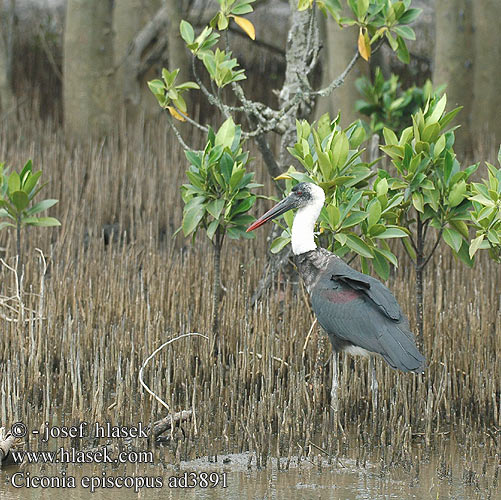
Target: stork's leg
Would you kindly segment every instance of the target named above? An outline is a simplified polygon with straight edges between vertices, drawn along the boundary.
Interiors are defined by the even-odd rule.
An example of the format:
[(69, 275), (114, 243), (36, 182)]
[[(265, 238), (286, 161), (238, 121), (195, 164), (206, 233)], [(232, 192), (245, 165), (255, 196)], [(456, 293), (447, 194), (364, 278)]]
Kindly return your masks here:
[(370, 359), (371, 373), (371, 383), (372, 401), (373, 409), (377, 410), (378, 404), (378, 384), (376, 376), (375, 361), (373, 357), (371, 355)]
[(332, 374), (331, 397), (331, 405), (336, 412), (338, 411), (338, 397), (339, 375), (338, 367), (339, 356), (338, 352), (334, 351), (332, 353)]

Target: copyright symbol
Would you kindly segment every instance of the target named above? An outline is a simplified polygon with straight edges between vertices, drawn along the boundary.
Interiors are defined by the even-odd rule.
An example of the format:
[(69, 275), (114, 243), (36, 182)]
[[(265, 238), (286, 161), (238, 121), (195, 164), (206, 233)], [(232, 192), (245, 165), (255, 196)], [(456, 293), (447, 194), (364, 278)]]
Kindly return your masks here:
[(24, 437), (27, 433), (27, 429), (26, 425), (22, 422), (15, 422), (11, 427), (11, 433), (13, 437), (19, 438)]

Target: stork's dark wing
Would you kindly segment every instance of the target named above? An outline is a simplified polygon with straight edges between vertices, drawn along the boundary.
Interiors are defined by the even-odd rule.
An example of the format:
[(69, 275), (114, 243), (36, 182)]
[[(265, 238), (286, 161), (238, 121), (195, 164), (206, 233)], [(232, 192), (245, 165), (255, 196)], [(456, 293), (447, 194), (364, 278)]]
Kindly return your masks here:
[(393, 295), (382, 283), (371, 277), (357, 272), (341, 261), (337, 259), (323, 273), (311, 293), (312, 306), (320, 324), (328, 333), (335, 349), (351, 344), (381, 355), (392, 367), (405, 371), (423, 371), (425, 359), (416, 347), (414, 338), (407, 321)]
[(345, 283), (353, 289), (361, 292), (367, 296), (388, 318), (398, 321), (404, 316), (397, 301), (389, 289), (376, 279), (357, 271), (346, 265), (343, 269), (333, 270), (331, 279), (341, 281)]

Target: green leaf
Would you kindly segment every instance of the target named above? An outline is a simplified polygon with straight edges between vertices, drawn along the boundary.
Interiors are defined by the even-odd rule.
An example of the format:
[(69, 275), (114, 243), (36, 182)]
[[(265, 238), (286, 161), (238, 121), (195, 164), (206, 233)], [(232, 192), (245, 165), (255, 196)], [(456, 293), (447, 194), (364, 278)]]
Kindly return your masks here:
[(435, 142), (440, 132), (440, 126), (438, 122), (433, 122), (431, 123), (425, 127), (422, 133), (421, 138), (422, 141), (432, 143), (430, 142)]
[(54, 199), (46, 199), (36, 204), (27, 210), (26, 213), (28, 215), (33, 215), (49, 208), (58, 203), (58, 200)]
[(440, 100), (437, 103), (434, 108), (432, 113), (428, 119), (426, 121), (429, 123), (434, 123), (439, 121), (444, 111), (446, 106), (447, 100), (446, 94), (444, 94)]
[(274, 240), (270, 248), (271, 253), (275, 254), (280, 252), (291, 240), (290, 237), (286, 237), (280, 236)]
[(448, 201), (450, 207), (455, 207), (461, 203), (464, 199), (466, 195), (466, 189), (467, 191), (466, 182), (462, 180), (455, 184), (449, 194)]
[(200, 89), (199, 85), (197, 83), (190, 81), (188, 81), (174, 87), (179, 91), (180, 90), (196, 89)]
[(398, 20), (400, 24), (410, 24), (422, 13), (422, 9), (416, 8), (411, 8), (406, 11)]
[(165, 86), (164, 82), (158, 79), (156, 79), (147, 82), (148, 86), (153, 94), (163, 96), (165, 91)]
[(351, 214), (344, 220), (342, 224), (342, 228), (344, 229), (358, 225), (361, 222), (366, 219), (368, 214), (364, 212), (356, 212)]
[(243, 0), (244, 1), (239, 2), (234, 6), (231, 9), (231, 13), (237, 15), (243, 15), (252, 12), (253, 10), (252, 6), (249, 4), (252, 2)]
[(357, 6), (358, 14), (359, 18), (362, 18), (367, 13), (369, 6), (369, 0), (357, 0)]
[(8, 189), (9, 193), (12, 193), (20, 190), (20, 177), (18, 173), (17, 172), (13, 172), (9, 175), (8, 182)]
[(334, 237), (343, 247), (346, 245), (347, 239), (347, 235), (343, 233), (335, 233)]
[(327, 214), (327, 221), (329, 225), (331, 228), (335, 228), (337, 225), (339, 221), (340, 217), (340, 212), (337, 206), (333, 205), (334, 204), (330, 204), (325, 207), (325, 211)]
[(247, 212), (254, 204), (256, 199), (256, 197), (252, 195), (247, 197), (247, 198), (243, 200), (232, 210), (232, 214), (233, 216), (239, 214)]
[(473, 257), (479, 248), (482, 243), (484, 239), (484, 235), (483, 234), (471, 241), (469, 248), (469, 254), (470, 258), (474, 258)]
[(190, 209), (184, 211), (183, 218), (182, 226), (184, 235), (187, 236), (189, 235), (197, 229), (200, 222), (204, 216), (205, 212), (205, 207), (199, 204), (191, 207)]
[(393, 51), (397, 51), (399, 47), (398, 44), (398, 43), (391, 33), (389, 32), (391, 31), (387, 31), (386, 30), (385, 35), (389, 43), (391, 48)]
[(406, 232), (401, 229), (397, 228), (387, 228), (384, 232), (376, 236), (376, 238), (382, 239), (397, 238), (401, 238), (409, 236)]
[(229, 183), (231, 191), (232, 190), (234, 190), (238, 185), (242, 179), (246, 171), (242, 168), (236, 168), (238, 169), (234, 169)]
[(38, 171), (28, 176), (23, 186), (23, 191), (29, 196), (30, 200), (34, 197), (34, 190), (39, 179), (42, 174), (42, 171)]
[(347, 159), (349, 151), (349, 142), (347, 137), (345, 133), (339, 133), (334, 140), (333, 149), (333, 153), (334, 159), (336, 166), (341, 167), (344, 165)]
[(396, 267), (398, 267), (398, 263), (397, 258), (391, 251), (380, 248), (375, 248), (375, 252), (382, 254), (386, 259), (387, 260)]
[(448, 125), (463, 108), (462, 106), (451, 111), (446, 114), (439, 120), (439, 124), (440, 124), (442, 130)]
[(23, 219), (23, 224), (34, 226), (43, 227), (52, 227), (59, 226), (62, 224), (56, 218), (52, 217), (44, 217), (38, 218), (34, 217), (31, 217)]
[(417, 141), (415, 144), (415, 149), (417, 153), (419, 153), (423, 152), (428, 153), (430, 148), (429, 144), (423, 141)]
[(164, 79), (166, 86), (170, 89), (173, 85), (177, 76), (179, 73), (180, 69), (178, 68), (174, 69), (171, 73), (166, 68), (162, 68), (162, 78)]
[(28, 205), (29, 203), (29, 199), (27, 194), (23, 191), (18, 190), (20, 191), (15, 191), (9, 196), (13, 204), (17, 210), (18, 212), (22, 212)]
[(216, 219), (218, 219), (223, 209), (225, 204), (225, 200), (223, 199), (215, 199), (210, 202), (206, 205), (206, 209), (209, 214)]
[[(7, 217), (13, 220), (15, 220), (15, 218), (10, 212), (12, 211), (11, 208), (10, 204), (5, 203), (7, 204), (3, 205), (7, 208), (0, 208), (0, 217)], [(15, 213), (15, 211), (12, 212)]]
[(221, 157), (219, 164), (219, 168), (222, 175), (227, 185), (230, 180), (235, 162), (231, 155), (225, 151)]
[(424, 204), (423, 195), (419, 192), (415, 192), (413, 193), (412, 194), (412, 199), (413, 205), (417, 211), (421, 212), (422, 214), (424, 211)]
[(392, 145), (388, 145), (386, 146), (380, 146), (380, 149), (384, 152), (394, 160), (398, 161), (402, 159), (404, 155), (404, 149), (402, 146)]
[(450, 223), (463, 237), (464, 238), (468, 239), (469, 237), (469, 233), (467, 224), (462, 220), (459, 220), (453, 219), (449, 221), (451, 222)]
[(481, 194), (477, 194), (477, 195), (468, 198), (472, 201), (476, 201), (487, 207), (494, 207), (496, 206), (494, 202)]
[(458, 253), (461, 247), (462, 241), (462, 236), (455, 229), (451, 228), (445, 228), (443, 232), (443, 237), (445, 242), (457, 253)]
[(221, 126), (216, 134), (215, 141), (215, 145), (220, 145), (230, 148), (233, 142), (235, 136), (235, 132), (236, 126), (231, 117), (229, 117)]
[(193, 151), (185, 150), (185, 155), (189, 162), (193, 165), (200, 169), (202, 160), (202, 153), (197, 151)]
[(331, 178), (332, 168), (332, 166), (330, 162), (329, 156), (326, 152), (320, 151), (319, 151), (317, 155), (320, 169), (325, 180), (326, 179), (327, 180)]
[(226, 233), (230, 239), (238, 239), (242, 237), (248, 239), (252, 238), (254, 237), (253, 233), (246, 233), (245, 228), (235, 227), (228, 227), (226, 231)]
[(4, 221), (5, 222), (0, 222), (0, 230), (6, 227), (16, 227), (15, 224), (14, 224)]
[(373, 254), (371, 250), (365, 242), (361, 238), (351, 232), (350, 234), (346, 234), (347, 239), (346, 244), (354, 251), (358, 254), (368, 258), (373, 258)]
[(392, 28), (394, 32), (401, 36), (402, 38), (410, 40), (415, 40), (416, 38), (415, 33), (413, 29), (407, 26), (396, 26)]
[(31, 159), (27, 161), (22, 170), (20, 176), (21, 181), (21, 185), (23, 185), (27, 177), (27, 174), (31, 172), (32, 170), (32, 163)]
[(390, 129), (386, 127), (383, 128), (383, 133), (385, 140), (386, 145), (397, 145), (398, 143), (398, 139), (395, 133)]
[(231, 222), (232, 224), (236, 224), (240, 226), (243, 226), (245, 230), (246, 229), (248, 225), (255, 221), (256, 220), (254, 216), (248, 215), (236, 215), (238, 216), (232, 218)]
[(215, 79), (217, 70), (216, 61), (213, 53), (211, 52), (206, 52), (208, 53), (204, 53), (202, 59), (205, 66), (209, 74), (212, 79)]
[(173, 99), (173, 102), (175, 105), (182, 113), (187, 114), (187, 106), (185, 101), (183, 97), (179, 94), (178, 93), (178, 97), (175, 99)]
[(229, 22), (229, 20), (227, 16), (226, 16), (221, 12), (219, 12), (219, 18), (218, 16), (217, 26), (218, 30), (222, 31), (227, 29)]
[(384, 255), (383, 255), (375, 248), (374, 258), (372, 262), (375, 272), (384, 280), (388, 280), (390, 272), (390, 267), (388, 262)]
[(487, 237), (490, 242), (494, 245), (496, 245), (496, 246), (501, 244), (500, 237), (501, 231), (499, 234), (494, 230), (489, 230), (487, 234)]
[(369, 206), (368, 227), (370, 228), (376, 224), (379, 220), (380, 219), (382, 210), (381, 204), (377, 199), (371, 202), (370, 208)]
[(183, 39), (188, 45), (192, 44), (194, 41), (195, 35), (194, 30), (192, 26), (188, 21), (182, 20), (180, 23), (180, 32)]
[(405, 64), (409, 64), (410, 60), (410, 55), (405, 42), (403, 38), (399, 35), (397, 37), (397, 55), (398, 59), (404, 63)]
[(415, 262), (417, 257), (416, 254), (415, 250), (412, 245), (408, 238), (405, 238), (401, 240), (409, 255), (411, 259)]
[(341, 213), (341, 220), (343, 220), (352, 209), (360, 200), (361, 199), (363, 192), (359, 191), (352, 197), (346, 206), (342, 208)]
[(413, 137), (413, 127), (411, 126), (406, 128), (402, 131), (400, 140), (398, 144), (398, 145), (403, 146), (411, 142)]
[(364, 126), (358, 126), (352, 133), (349, 139), (350, 144), (353, 149), (358, 149), (366, 137), (366, 133), (364, 128), (362, 127)]
[(386, 227), (382, 224), (375, 224), (369, 227), (369, 235), (372, 237), (374, 237), (382, 233), (386, 230)]
[(357, 0), (348, 0), (348, 3), (351, 9), (357, 18), (359, 18), (358, 5), (358, 4)]
[(207, 228), (207, 235), (210, 240), (212, 240), (217, 229), (219, 225), (219, 221), (217, 218), (211, 222)]
[(382, 178), (378, 183), (375, 189), (378, 197), (386, 195), (388, 191), (388, 183), (386, 178)]
[(446, 139), (444, 134), (440, 136), (440, 137), (437, 141), (434, 147), (433, 157), (435, 161), (440, 155), (445, 148), (446, 144)]

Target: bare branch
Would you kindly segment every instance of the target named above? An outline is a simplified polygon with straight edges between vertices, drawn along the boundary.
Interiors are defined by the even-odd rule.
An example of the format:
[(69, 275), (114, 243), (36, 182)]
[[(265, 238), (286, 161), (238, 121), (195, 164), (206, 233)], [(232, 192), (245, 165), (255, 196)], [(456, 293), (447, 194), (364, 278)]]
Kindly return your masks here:
[(411, 235), (408, 235), (409, 241), (410, 241), (413, 248), (416, 252), (418, 251), (417, 246), (413, 239)]
[(179, 110), (178, 109), (179, 114), (183, 116), (186, 120), (186, 121), (194, 126), (199, 129), (205, 132), (206, 133), (208, 133), (209, 129), (205, 126), (192, 119), (186, 114)]
[(228, 116), (228, 111), (236, 112), (240, 111), (244, 111), (243, 107), (237, 107), (229, 106), (223, 103), (222, 100), (209, 91), (200, 78), (197, 71), (195, 61), (196, 59), (194, 55), (192, 58), (192, 71), (196, 82), (199, 86), (202, 91), (210, 104), (216, 107), (226, 116)]
[(187, 145), (182, 137), (181, 133), (180, 132), (175, 125), (173, 121), (169, 116), (168, 118), (168, 122), (170, 126), (171, 126), (178, 141), (181, 145), (184, 150), (191, 151), (195, 151)]
[(262, 135), (257, 135), (255, 139), (257, 143), (259, 149), (268, 168), (269, 173), (271, 174), (273, 178), (278, 177), (282, 173), (280, 168), (276, 161), (274, 156), (263, 133)]
[(318, 90), (311, 93), (311, 94), (316, 96), (325, 97), (331, 94), (334, 90), (342, 85), (350, 71), (352, 70), (358, 60), (360, 56), (358, 50), (350, 61), (348, 65), (338, 78), (332, 81), (328, 86), (323, 89)]
[(434, 245), (433, 246), (429, 254), (425, 260), (423, 262), (420, 267), (421, 267), (422, 270), (427, 264), (431, 258), (437, 247), (441, 239), (443, 232), (443, 228), (441, 228), (438, 235)]
[(315, 317), (314, 321), (312, 323), (304, 343), (302, 351), (302, 360), (304, 360), (308, 343), (311, 336), (313, 330), (317, 322), (317, 318)]
[(191, 419), (193, 412), (192, 410), (182, 410), (182, 411), (167, 415), (166, 417), (160, 420), (153, 423), (152, 433), (155, 438), (157, 437), (166, 431), (172, 429), (176, 423), (180, 423)]
[(143, 363), (139, 371), (139, 381), (143, 388), (170, 412), (170, 406), (165, 402), (150, 389), (146, 384), (143, 379), (143, 374), (144, 370), (151, 359), (159, 352), (165, 347), (176, 341), (186, 337), (195, 336), (203, 337), (207, 340), (209, 340), (207, 336), (197, 332), (191, 332), (182, 334), (172, 338), (167, 341), (159, 347), (149, 356), (146, 359)]

